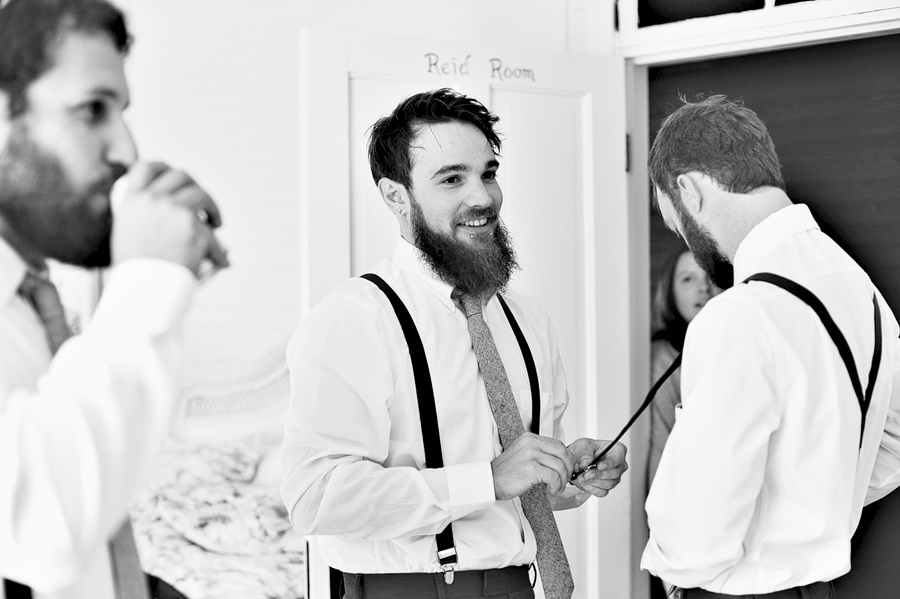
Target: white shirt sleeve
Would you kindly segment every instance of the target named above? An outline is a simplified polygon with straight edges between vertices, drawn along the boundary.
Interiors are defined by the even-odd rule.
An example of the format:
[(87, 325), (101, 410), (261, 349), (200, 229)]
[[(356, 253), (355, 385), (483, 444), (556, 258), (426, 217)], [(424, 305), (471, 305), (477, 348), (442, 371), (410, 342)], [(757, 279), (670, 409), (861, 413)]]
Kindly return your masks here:
[[(13, 388), (7, 368), (0, 368), (0, 566), (1, 574), (28, 584), (38, 591), (54, 590), (75, 581), (89, 558), (119, 524), (165, 434), (176, 397), (174, 369), (180, 357), (176, 329), (198, 283), (187, 268), (160, 260), (134, 259), (115, 267), (90, 325), (84, 333), (65, 342), (33, 389)], [(34, 350), (31, 346), (16, 347), (19, 340), (3, 339), (2, 353)], [(42, 335), (31, 344), (46, 343)]]
[(752, 311), (733, 305), (726, 311), (721, 300), (707, 306), (692, 323), (688, 333), (682, 377), (682, 407), (677, 416), (677, 424), (667, 442), (646, 505), (651, 536), (643, 556), (642, 567), (670, 583), (684, 588), (705, 587), (742, 558), (744, 540), (754, 514), (755, 504), (763, 483), (770, 435), (780, 425), (770, 378), (772, 356), (769, 342)]
[(370, 308), (352, 300), (331, 298), (318, 305), (301, 323), (288, 348), (287, 357), (291, 372), (291, 400), (285, 428), (282, 495), (295, 528), (305, 534), (336, 535), (375, 541), (438, 533), (450, 522), (495, 504), (490, 462), (460, 464), (437, 469), (419, 470), (415, 463), (384, 465), (394, 444), (421, 443), (420, 437), (412, 441), (392, 437), (390, 414), (393, 399), (398, 357), (392, 356), (383, 326), (392, 326)]
[[(893, 360), (885, 360), (885, 365), (892, 366), (893, 380), (893, 388), (885, 422), (884, 429), (865, 501), (867, 504), (882, 498), (900, 486), (900, 350), (896, 341), (898, 332), (896, 325), (892, 328), (892, 339), (885, 339), (885, 347), (895, 349)], [(887, 376), (891, 375), (890, 371)]]

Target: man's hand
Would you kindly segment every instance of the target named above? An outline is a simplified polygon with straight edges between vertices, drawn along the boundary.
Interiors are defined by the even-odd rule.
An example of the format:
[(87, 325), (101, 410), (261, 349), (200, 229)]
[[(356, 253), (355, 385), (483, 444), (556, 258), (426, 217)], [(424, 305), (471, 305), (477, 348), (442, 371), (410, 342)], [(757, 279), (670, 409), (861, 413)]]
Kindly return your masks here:
[(186, 173), (175, 170), (162, 163), (134, 163), (129, 172), (124, 200), (116, 207), (112, 235), (112, 256), (115, 264), (130, 258), (146, 257), (169, 260), (185, 266), (199, 277), (202, 264), (207, 260), (215, 270), (228, 266), (227, 254), (212, 231), (221, 225), (221, 217), (215, 202)]
[(607, 445), (610, 441), (583, 438), (575, 441), (568, 447), (577, 465), (576, 472), (582, 472), (571, 482), (580, 490), (598, 497), (603, 497), (620, 482), (622, 475), (628, 468), (626, 459), (627, 448), (621, 443), (616, 443), (603, 458), (595, 468), (585, 470)]
[(521, 495), (533, 486), (540, 483), (546, 483), (550, 492), (556, 494), (564, 490), (571, 476), (575, 463), (572, 455), (563, 443), (553, 438), (525, 433), (491, 462), (494, 483), (495, 495), (498, 500), (507, 500)]
[(592, 495), (573, 488), (562, 494), (557, 495), (549, 494), (548, 495), (552, 511), (559, 511), (577, 508), (584, 504)]

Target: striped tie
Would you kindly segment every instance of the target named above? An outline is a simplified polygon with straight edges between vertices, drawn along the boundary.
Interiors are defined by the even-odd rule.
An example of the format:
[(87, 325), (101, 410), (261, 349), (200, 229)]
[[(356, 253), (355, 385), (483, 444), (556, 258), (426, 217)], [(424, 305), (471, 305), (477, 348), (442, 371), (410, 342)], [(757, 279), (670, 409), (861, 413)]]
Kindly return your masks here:
[[(502, 447), (508, 448), (525, 430), (506, 372), (490, 331), (482, 315), (482, 307), (479, 298), (459, 293), (456, 289), (452, 295), (459, 300), (467, 317), (468, 328), (478, 364), (483, 376), (486, 392), (498, 429)], [(570, 599), (574, 589), (574, 583), (563, 545), (546, 493), (546, 485), (542, 483), (531, 488), (520, 497), (523, 510), (535, 536), (537, 545), (537, 561), (546, 599)]]
[[(65, 319), (65, 313), (56, 288), (49, 279), (46, 272), (36, 272), (28, 271), (19, 288), (19, 294), (33, 306), (44, 327), (51, 353), (55, 354), (64, 341), (73, 334)], [(145, 576), (141, 568), (130, 520), (127, 516), (123, 523), (108, 543), (116, 595), (117, 599), (149, 599), (149, 593)]]

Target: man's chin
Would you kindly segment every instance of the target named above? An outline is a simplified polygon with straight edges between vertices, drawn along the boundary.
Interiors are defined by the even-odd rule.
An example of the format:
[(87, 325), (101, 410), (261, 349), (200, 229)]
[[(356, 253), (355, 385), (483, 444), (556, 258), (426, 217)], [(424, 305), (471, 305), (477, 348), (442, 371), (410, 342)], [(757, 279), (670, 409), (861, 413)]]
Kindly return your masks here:
[(478, 231), (465, 228), (458, 228), (454, 236), (457, 241), (472, 246), (482, 246), (495, 243), (494, 236), (494, 228)]

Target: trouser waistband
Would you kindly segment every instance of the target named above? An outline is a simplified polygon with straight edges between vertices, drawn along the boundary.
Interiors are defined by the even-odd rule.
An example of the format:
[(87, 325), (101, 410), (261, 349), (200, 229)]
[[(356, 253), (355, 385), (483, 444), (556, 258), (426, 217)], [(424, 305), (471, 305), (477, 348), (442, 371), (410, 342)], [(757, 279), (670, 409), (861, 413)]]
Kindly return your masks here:
[(807, 585), (764, 594), (728, 595), (697, 588), (689, 589), (680, 589), (682, 599), (834, 599), (834, 590), (831, 582), (817, 582)]
[(343, 574), (346, 599), (392, 599), (405, 596), (415, 596), (424, 599), (452, 599), (456, 598), (500, 595), (517, 592), (532, 588), (529, 572), (530, 566), (515, 566), (499, 569), (468, 571), (455, 571), (453, 584), (445, 584), (443, 573)]

